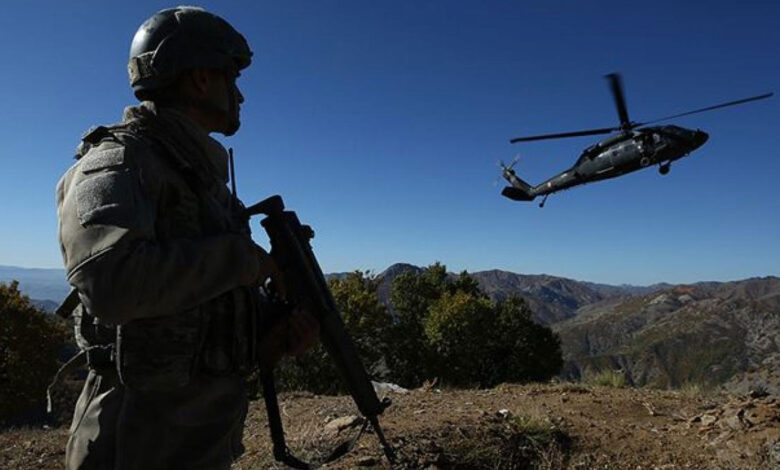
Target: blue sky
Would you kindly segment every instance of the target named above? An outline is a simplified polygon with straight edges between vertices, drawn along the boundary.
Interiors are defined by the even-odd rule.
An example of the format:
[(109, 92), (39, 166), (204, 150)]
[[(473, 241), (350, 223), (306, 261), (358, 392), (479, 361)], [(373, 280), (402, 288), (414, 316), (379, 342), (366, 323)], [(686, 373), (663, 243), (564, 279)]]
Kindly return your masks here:
[[(496, 161), (522, 155), (516, 171), (534, 184), (571, 165), (582, 149), (597, 140), (589, 137), (511, 145), (510, 137), (616, 125), (618, 119), (603, 74), (622, 72), (630, 118), (640, 121), (780, 89), (780, 2), (446, 1), (208, 1), (200, 4), (228, 20), (246, 36), (257, 56), (238, 82), (246, 98), (239, 135), (221, 141), (235, 149), (239, 194), (248, 204), (277, 192), (318, 233), (313, 245), (325, 272), (365, 269), (380, 271), (396, 261), (424, 265), (439, 260), (455, 271), (498, 268), (523, 273), (545, 273), (605, 283), (694, 282), (780, 274), (780, 123), (778, 98), (677, 119), (672, 123), (709, 132), (709, 142), (662, 177), (654, 169), (552, 195), (545, 208), (501, 198)], [(53, 192), (57, 180), (70, 164), (79, 136), (91, 125), (118, 121), (123, 107), (135, 102), (127, 83), (126, 63), (130, 40), (142, 21), (168, 3), (87, 1), (67, 2), (10, 0), (0, 20), (0, 96), (5, 109), (0, 115), (0, 197), (4, 201), (0, 231), (0, 264), (33, 267), (60, 267)], [(267, 241), (256, 224), (256, 240)]]

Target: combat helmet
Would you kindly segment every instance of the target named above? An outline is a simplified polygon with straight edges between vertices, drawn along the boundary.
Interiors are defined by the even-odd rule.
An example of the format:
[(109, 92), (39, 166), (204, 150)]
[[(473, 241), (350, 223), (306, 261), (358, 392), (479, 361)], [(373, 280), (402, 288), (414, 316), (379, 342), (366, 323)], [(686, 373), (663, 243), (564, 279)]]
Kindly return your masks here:
[(181, 6), (160, 11), (145, 21), (135, 33), (130, 50), (128, 68), (130, 84), (137, 98), (143, 99), (147, 91), (159, 89), (168, 85), (185, 70), (196, 68), (224, 68), (234, 66), (239, 70), (248, 67), (251, 62), (252, 53), (245, 38), (223, 19), (198, 7)]

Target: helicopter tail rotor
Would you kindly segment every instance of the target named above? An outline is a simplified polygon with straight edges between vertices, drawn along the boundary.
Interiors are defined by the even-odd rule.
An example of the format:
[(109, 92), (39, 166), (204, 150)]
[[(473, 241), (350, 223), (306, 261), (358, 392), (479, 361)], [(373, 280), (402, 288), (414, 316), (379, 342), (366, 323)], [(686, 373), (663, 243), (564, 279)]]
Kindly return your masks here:
[(510, 164), (506, 165), (503, 161), (504, 160), (498, 160), (497, 164), (501, 168), (502, 172), (513, 171), (514, 166), (519, 162), (520, 158), (520, 154), (517, 154)]

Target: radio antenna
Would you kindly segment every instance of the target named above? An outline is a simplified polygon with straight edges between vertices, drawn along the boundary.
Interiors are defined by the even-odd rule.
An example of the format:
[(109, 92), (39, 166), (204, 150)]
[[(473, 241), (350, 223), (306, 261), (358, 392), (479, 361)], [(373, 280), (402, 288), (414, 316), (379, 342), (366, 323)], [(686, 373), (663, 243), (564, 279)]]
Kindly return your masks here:
[(234, 160), (232, 147), (228, 149), (229, 157), (229, 166), (231, 186), (232, 193), (235, 199), (237, 198), (237, 194), (235, 176)]

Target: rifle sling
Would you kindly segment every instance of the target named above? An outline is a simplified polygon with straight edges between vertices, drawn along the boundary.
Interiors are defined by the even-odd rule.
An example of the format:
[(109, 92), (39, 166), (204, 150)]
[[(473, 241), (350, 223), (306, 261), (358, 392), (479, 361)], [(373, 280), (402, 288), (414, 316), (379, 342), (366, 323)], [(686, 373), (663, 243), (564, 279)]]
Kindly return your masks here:
[(56, 308), (55, 313), (62, 318), (66, 319), (71, 316), (72, 313), (79, 304), (80, 300), (77, 289), (71, 288), (69, 293), (60, 305)]
[(322, 463), (312, 464), (303, 461), (294, 456), (286, 445), (282, 421), (280, 415), (274, 379), (272, 371), (264, 371), (260, 374), (263, 388), (263, 393), (273, 447), (274, 458), (292, 468), (303, 470), (312, 470), (336, 460), (352, 450), (366, 429), (370, 420), (365, 421), (359, 433), (352, 439), (337, 446)]

